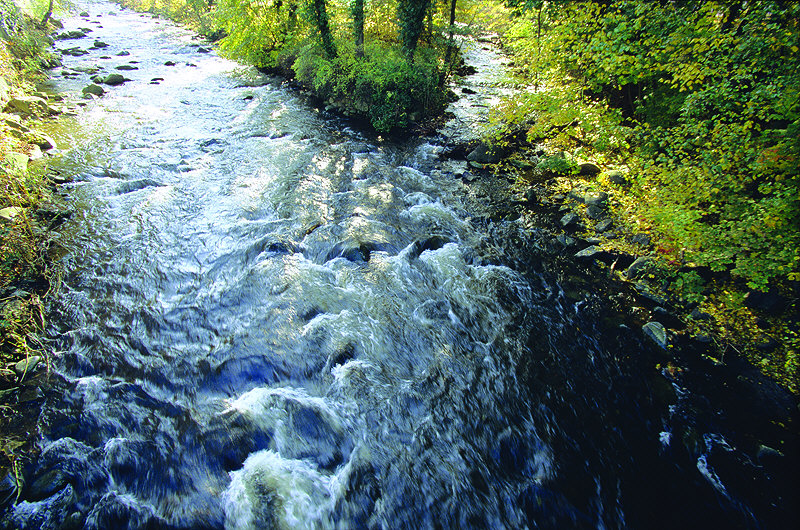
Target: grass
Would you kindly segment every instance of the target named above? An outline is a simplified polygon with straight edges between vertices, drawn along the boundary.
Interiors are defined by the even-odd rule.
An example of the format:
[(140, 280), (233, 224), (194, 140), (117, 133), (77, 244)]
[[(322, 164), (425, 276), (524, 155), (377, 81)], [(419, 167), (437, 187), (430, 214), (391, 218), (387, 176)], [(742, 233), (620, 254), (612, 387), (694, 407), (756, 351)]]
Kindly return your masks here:
[[(28, 165), (29, 158), (39, 156), (39, 147), (29, 143), (28, 129), (34, 128), (39, 117), (1, 113), (0, 118), (0, 478), (8, 475), (19, 491), (21, 465), (35, 453), (36, 429), (38, 414), (37, 400), (19, 399), (27, 384), (33, 384), (26, 373), (23, 379), (13, 371), (15, 363), (35, 356), (46, 357), (46, 349), (39, 340), (46, 324), (43, 300), (48, 296), (53, 280), (53, 271), (47, 259), (48, 239), (48, 222), (39, 214), (45, 209), (52, 211), (56, 202), (45, 174), (45, 164)], [(33, 94), (37, 83), (46, 78), (45, 68), (52, 61), (47, 34), (53, 27), (42, 27), (8, 0), (0, 0), (0, 4), (6, 24), (0, 40), (0, 111), (10, 98)]]

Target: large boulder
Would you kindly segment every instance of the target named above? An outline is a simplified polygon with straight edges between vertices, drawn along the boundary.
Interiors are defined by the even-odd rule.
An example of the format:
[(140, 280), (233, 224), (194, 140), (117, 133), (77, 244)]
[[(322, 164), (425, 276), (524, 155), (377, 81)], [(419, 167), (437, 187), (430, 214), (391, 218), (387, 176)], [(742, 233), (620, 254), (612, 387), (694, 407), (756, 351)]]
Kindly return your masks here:
[(491, 146), (485, 143), (481, 143), (467, 155), (467, 160), (470, 162), (474, 162), (480, 164), (494, 164), (499, 162), (508, 154), (505, 150), (496, 146)]
[(581, 162), (578, 167), (580, 175), (590, 176), (595, 175), (601, 173), (601, 168), (595, 164), (591, 162)]
[(607, 193), (600, 191), (587, 192), (583, 197), (583, 202), (588, 206), (597, 206), (601, 207), (604, 206), (609, 197)]
[(647, 257), (639, 257), (626, 269), (625, 274), (625, 278), (628, 280), (634, 280), (644, 275), (649, 268), (651, 267), (652, 263), (652, 259)]
[(47, 101), (41, 97), (31, 96), (19, 96), (10, 99), (5, 108), (5, 112), (16, 113), (27, 115), (46, 115), (50, 114), (50, 108)]
[(108, 75), (103, 79), (103, 83), (112, 86), (116, 86), (120, 85), (129, 80), (120, 74), (113, 73)]
[(82, 92), (84, 95), (101, 96), (105, 93), (105, 89), (104, 89), (98, 84), (93, 83), (83, 88)]
[(0, 76), (0, 104), (2, 104), (9, 100), (10, 96), (10, 88), (6, 81)]
[(30, 159), (26, 154), (14, 152), (6, 154), (3, 164), (4, 168), (9, 174), (20, 175), (27, 171), (27, 167)]
[(31, 131), (25, 137), (26, 141), (31, 144), (36, 145), (45, 151), (52, 149), (56, 147), (55, 141), (49, 136), (45, 134)]

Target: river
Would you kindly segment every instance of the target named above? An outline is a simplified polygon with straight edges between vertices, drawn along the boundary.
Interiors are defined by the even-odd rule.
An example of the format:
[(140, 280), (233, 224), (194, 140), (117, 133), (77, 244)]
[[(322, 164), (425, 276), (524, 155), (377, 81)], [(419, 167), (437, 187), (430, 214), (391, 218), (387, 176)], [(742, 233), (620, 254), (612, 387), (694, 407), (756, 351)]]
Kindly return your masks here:
[[(626, 327), (609, 329), (598, 321), (590, 300), (567, 297), (557, 276), (504, 257), (503, 244), (489, 233), (517, 228), (513, 219), (492, 220), (476, 209), (469, 185), (454, 176), (461, 166), (441, 159), (443, 136), (397, 142), (371, 137), (314, 107), (302, 94), (276, 80), (222, 58), (188, 32), (169, 23), (104, 2), (78, 3), (90, 16), (67, 18), (65, 30), (90, 28), (87, 38), (57, 42), (58, 48), (93, 47), (85, 56), (64, 56), (64, 66), (53, 73), (52, 91), (78, 95), (96, 67), (130, 78), (49, 129), (64, 151), (51, 166), (72, 181), (60, 187), (74, 215), (60, 230), (65, 280), (50, 313), (54, 371), (40, 420), (42, 454), (29, 466), (26, 488), (4, 517), (3, 526), (23, 528), (619, 528), (759, 526), (755, 508), (719, 476), (714, 463), (738, 452), (717, 432), (697, 426), (698, 452), (684, 455), (670, 445), (672, 415), (682, 402), (680, 391), (651, 368), (648, 346)], [(487, 112), (481, 101), (500, 95), (501, 56), (476, 46), (480, 76), (466, 81), (477, 94), (456, 104), (444, 137), (470, 137)]]

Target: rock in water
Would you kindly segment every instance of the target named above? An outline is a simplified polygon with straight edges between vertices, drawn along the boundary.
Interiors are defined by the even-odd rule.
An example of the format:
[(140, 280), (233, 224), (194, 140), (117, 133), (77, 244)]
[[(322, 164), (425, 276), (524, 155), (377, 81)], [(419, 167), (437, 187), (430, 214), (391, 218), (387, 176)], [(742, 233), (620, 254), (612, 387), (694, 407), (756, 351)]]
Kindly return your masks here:
[(475, 162), (479, 164), (492, 164), (500, 162), (505, 155), (505, 151), (500, 148), (495, 146), (490, 146), (484, 143), (482, 143), (466, 156), (469, 162)]
[(17, 376), (21, 378), (25, 377), (33, 373), (41, 361), (41, 357), (37, 356), (31, 356), (26, 359), (20, 361), (14, 365), (13, 369)]
[(106, 92), (102, 87), (97, 84), (91, 84), (82, 89), (83, 95), (88, 95), (101, 96)]
[(661, 323), (652, 321), (645, 324), (642, 329), (644, 335), (648, 337), (657, 345), (663, 349), (666, 349), (668, 345), (668, 338), (666, 328)]
[(103, 79), (103, 83), (112, 86), (118, 86), (129, 80), (120, 74), (111, 73)]

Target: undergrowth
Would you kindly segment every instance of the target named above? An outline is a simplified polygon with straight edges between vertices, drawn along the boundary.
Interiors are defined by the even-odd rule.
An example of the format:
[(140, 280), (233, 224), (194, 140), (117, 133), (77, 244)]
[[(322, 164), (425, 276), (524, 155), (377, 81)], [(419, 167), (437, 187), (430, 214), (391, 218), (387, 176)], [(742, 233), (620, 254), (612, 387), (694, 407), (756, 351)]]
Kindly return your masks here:
[[(46, 355), (46, 350), (38, 340), (46, 325), (43, 298), (48, 294), (52, 281), (52, 270), (47, 259), (48, 229), (38, 214), (45, 206), (52, 211), (54, 201), (43, 163), (30, 164), (30, 159), (41, 156), (38, 146), (32, 145), (30, 127), (44, 116), (4, 114), (0, 114), (0, 477), (8, 473), (19, 492), (19, 460), (34, 451), (35, 428), (37, 413), (29, 402), (24, 403), (19, 400), (21, 377), (13, 371), (14, 364), (32, 357)], [(48, 13), (49, 3), (26, 2), (20, 7), (9, 0), (0, 0), (0, 13), (2, 20), (0, 31), (0, 111), (12, 97), (26, 96), (35, 92), (37, 83), (46, 78), (45, 69), (54, 64), (48, 33), (55, 28)]]

